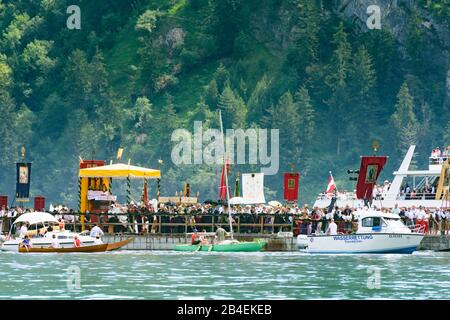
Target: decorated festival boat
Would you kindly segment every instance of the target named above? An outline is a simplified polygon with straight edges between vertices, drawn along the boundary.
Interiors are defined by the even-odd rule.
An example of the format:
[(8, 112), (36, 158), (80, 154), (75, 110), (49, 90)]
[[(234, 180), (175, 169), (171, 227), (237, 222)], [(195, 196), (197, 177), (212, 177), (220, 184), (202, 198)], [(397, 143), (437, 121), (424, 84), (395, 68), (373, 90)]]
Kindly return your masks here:
[[(0, 247), (2, 251), (24, 252), (37, 252), (41, 253), (60, 252), (99, 252), (116, 250), (126, 245), (132, 241), (132, 238), (113, 243), (102, 243), (101, 240), (82, 233), (80, 234), (59, 228), (59, 221), (51, 214), (44, 212), (31, 212), (20, 215), (14, 222), (13, 226), (19, 227), (19, 224), (28, 225), (26, 232), (22, 233), (18, 237), (11, 236), (11, 231)], [(79, 240), (79, 247), (74, 245), (75, 238)], [(28, 243), (25, 246), (24, 239), (27, 238)]]

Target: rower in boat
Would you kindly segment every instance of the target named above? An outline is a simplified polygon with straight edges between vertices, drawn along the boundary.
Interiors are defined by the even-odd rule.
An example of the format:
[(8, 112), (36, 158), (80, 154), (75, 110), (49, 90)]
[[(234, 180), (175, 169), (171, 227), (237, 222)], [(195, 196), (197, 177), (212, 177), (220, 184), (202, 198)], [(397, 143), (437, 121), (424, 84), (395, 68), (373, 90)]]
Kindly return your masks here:
[(77, 247), (81, 247), (81, 242), (79, 238), (77, 237), (79, 236), (74, 236), (74, 247), (79, 248)]
[(194, 229), (194, 230), (191, 237), (191, 244), (194, 245), (199, 245), (201, 242), (200, 237), (199, 239), (198, 233), (196, 229)]
[(216, 241), (217, 243), (221, 243), (221, 242), (225, 241), (226, 231), (221, 226), (217, 226), (216, 235)]

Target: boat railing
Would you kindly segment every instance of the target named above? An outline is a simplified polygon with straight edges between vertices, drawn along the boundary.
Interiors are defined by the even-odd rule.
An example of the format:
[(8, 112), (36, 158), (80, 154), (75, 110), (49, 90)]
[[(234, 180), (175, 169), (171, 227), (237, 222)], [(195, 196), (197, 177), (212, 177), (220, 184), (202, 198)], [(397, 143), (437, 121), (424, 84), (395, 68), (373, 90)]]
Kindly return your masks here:
[(449, 156), (441, 156), (439, 157), (429, 157), (429, 165), (441, 165), (445, 163), (449, 160)]

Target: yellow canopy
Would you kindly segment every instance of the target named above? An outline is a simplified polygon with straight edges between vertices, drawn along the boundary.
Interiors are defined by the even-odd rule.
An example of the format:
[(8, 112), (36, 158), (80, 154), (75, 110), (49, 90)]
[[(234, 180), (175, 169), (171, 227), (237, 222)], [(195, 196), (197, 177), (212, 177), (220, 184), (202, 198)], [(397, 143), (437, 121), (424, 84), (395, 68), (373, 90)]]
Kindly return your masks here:
[(84, 169), (80, 169), (79, 173), (79, 177), (86, 177), (119, 178), (128, 178), (126, 177), (135, 178), (160, 178), (161, 176), (159, 170), (150, 169), (141, 167), (134, 166), (126, 164), (119, 163), (115, 164)]

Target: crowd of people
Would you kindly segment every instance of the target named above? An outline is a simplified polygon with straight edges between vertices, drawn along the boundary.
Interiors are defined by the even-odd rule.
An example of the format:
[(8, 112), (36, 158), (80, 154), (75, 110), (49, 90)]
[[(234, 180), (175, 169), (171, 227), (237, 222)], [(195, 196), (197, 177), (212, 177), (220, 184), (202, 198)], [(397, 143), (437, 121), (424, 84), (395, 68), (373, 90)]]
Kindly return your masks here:
[(446, 146), (441, 152), (441, 148), (437, 147), (431, 151), (430, 159), (430, 163), (433, 164), (441, 164), (449, 158), (450, 154), (450, 146)]
[[(215, 224), (229, 225), (228, 206), (222, 203), (185, 204), (165, 203), (147, 205), (133, 203), (124, 207), (113, 203), (108, 211), (100, 214), (87, 212), (84, 216), (84, 222), (89, 225), (100, 224), (105, 232), (112, 232), (155, 233), (160, 231), (164, 233), (184, 233), (186, 222), (192, 229), (198, 224), (210, 224), (213, 218)], [(306, 205), (300, 207), (296, 205), (278, 205), (274, 206), (262, 204), (255, 205), (234, 205), (230, 207), (233, 224), (238, 214), (240, 224), (244, 225), (240, 231), (246, 233), (261, 233), (260, 223), (261, 219), (266, 227), (261, 231), (270, 233), (284, 230), (269, 226), (273, 224), (292, 225), (294, 234), (320, 234), (327, 233), (331, 220), (337, 227), (337, 233), (346, 234), (356, 232), (358, 225), (356, 211), (362, 208), (334, 207), (331, 211), (326, 208), (315, 207), (311, 209)], [(396, 205), (390, 212), (399, 215), (405, 224), (410, 227), (420, 225), (426, 234), (449, 234), (450, 224), (450, 210), (438, 208), (433, 210), (421, 207), (400, 208)], [(80, 215), (65, 206), (56, 206), (51, 212), (60, 223), (60, 227), (73, 231), (80, 222)], [(0, 211), (0, 217), (14, 218), (30, 210), (17, 207), (9, 209), (3, 207)], [(170, 224), (162, 227), (158, 223)], [(113, 224), (112, 229), (108, 226), (109, 222)]]

